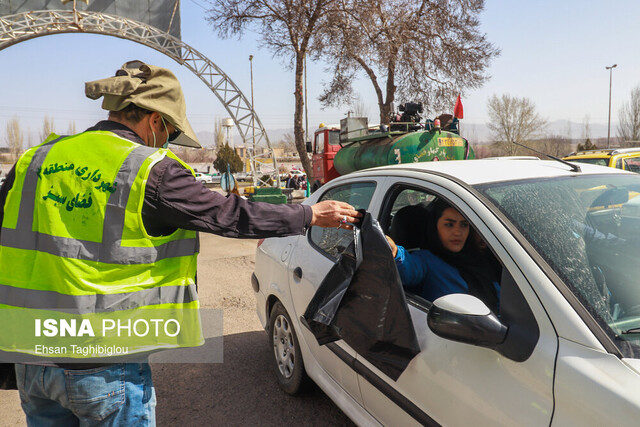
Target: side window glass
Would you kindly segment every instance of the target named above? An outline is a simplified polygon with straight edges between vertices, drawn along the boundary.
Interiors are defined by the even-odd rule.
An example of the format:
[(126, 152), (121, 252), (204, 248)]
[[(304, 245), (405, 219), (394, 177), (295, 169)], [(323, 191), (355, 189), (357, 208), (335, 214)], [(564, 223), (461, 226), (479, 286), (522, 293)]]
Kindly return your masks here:
[(324, 137), (325, 133), (323, 132), (315, 135), (315, 144), (316, 148), (315, 153), (320, 153), (318, 154), (324, 153)]
[[(314, 245), (326, 254), (333, 258), (337, 258), (353, 241), (353, 231), (340, 228), (330, 228), (312, 227), (310, 231), (310, 238)], [(375, 182), (364, 182), (362, 183), (352, 183), (333, 188), (324, 193), (319, 201), (330, 200), (342, 201), (350, 204), (356, 209), (368, 209), (370, 203), (375, 189)]]
[(623, 169), (623, 166), (622, 159), (618, 159), (616, 162), (615, 168), (622, 169)]
[(640, 173), (640, 157), (636, 157), (638, 158), (630, 158), (625, 160), (625, 165), (627, 170), (632, 171), (630, 172)]
[(339, 145), (340, 141), (339, 142), (339, 137), (340, 131), (338, 130), (334, 130), (336, 131), (331, 131), (328, 133), (329, 137), (329, 144), (332, 145)]

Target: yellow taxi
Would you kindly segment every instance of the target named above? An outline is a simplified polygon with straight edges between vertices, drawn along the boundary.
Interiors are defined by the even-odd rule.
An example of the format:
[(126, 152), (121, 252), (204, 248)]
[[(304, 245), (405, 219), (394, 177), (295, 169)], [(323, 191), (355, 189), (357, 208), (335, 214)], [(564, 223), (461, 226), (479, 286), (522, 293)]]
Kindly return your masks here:
[(592, 164), (611, 167), (626, 170), (633, 172), (640, 173), (640, 147), (624, 148), (600, 149), (579, 151), (570, 154), (562, 159), (569, 161)]

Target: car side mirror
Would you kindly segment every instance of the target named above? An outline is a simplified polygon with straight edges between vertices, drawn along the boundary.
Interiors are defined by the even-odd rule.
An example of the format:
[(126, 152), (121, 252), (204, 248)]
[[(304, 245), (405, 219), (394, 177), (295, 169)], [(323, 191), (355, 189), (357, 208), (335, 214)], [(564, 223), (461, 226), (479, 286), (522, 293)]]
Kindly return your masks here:
[(306, 149), (307, 153), (311, 153), (313, 150), (312, 144), (311, 141), (306, 141)]
[(502, 324), (495, 314), (478, 298), (468, 294), (450, 294), (436, 299), (428, 313), (427, 322), (430, 329), (438, 336), (456, 341), (484, 347), (494, 348), (505, 341), (508, 328)]

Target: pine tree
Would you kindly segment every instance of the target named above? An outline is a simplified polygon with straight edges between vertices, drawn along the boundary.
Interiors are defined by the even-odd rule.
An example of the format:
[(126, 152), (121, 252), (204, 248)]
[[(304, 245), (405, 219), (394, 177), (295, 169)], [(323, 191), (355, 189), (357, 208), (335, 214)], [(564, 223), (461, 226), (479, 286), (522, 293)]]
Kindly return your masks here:
[(227, 170), (227, 165), (228, 163), (231, 173), (235, 173), (243, 171), (243, 164), (242, 160), (238, 154), (226, 143), (218, 148), (216, 161), (215, 159), (212, 166), (221, 173), (225, 173)]

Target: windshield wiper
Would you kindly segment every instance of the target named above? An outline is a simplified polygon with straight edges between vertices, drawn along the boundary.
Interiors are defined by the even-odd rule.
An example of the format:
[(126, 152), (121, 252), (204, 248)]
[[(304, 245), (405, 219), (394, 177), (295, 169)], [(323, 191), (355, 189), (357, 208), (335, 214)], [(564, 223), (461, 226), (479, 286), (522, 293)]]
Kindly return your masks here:
[(640, 332), (640, 328), (634, 328), (624, 331), (621, 332), (622, 335), (627, 334), (639, 334)]

